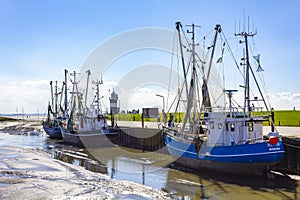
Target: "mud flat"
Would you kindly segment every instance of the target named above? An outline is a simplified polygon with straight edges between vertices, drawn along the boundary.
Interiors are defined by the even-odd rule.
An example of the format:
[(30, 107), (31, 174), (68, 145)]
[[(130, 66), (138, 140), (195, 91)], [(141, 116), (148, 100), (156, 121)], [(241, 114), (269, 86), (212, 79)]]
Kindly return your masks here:
[(96, 173), (86, 170), (82, 167), (63, 162), (52, 158), (47, 152), (39, 149), (31, 149), (6, 145), (0, 147), (0, 199), (86, 199), (132, 199), (136, 200), (145, 199), (169, 199), (168, 194), (163, 191), (144, 186), (130, 181), (114, 180), (107, 176), (99, 173)]
[(44, 130), (43, 132), (42, 122), (41, 120), (33, 118), (31, 118), (24, 120), (10, 121), (6, 121), (0, 122), (0, 131), (4, 133), (7, 133), (13, 135), (39, 135), (43, 134)]

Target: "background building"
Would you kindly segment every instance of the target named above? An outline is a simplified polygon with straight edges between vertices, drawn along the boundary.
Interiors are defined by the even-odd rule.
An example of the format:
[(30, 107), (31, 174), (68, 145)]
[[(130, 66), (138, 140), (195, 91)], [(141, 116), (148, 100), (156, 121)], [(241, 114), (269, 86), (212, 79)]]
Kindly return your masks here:
[(115, 92), (114, 89), (112, 93), (111, 92), (110, 101), (110, 113), (113, 114), (117, 114), (119, 113), (119, 109), (120, 109), (118, 106), (118, 96)]
[(144, 118), (150, 118), (157, 117), (158, 115), (158, 108), (143, 108), (143, 112)]

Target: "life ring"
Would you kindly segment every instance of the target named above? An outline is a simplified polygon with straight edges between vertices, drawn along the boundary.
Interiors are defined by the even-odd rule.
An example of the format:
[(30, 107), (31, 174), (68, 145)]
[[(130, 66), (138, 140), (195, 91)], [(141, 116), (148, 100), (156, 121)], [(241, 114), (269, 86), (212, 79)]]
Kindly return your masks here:
[(274, 136), (270, 136), (269, 139), (269, 143), (272, 145), (274, 145), (278, 143), (279, 141), (278, 137)]

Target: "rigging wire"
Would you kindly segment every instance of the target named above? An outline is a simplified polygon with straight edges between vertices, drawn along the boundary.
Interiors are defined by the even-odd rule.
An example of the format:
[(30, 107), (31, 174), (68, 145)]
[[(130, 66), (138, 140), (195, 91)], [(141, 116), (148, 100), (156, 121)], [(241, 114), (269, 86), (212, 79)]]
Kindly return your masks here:
[[(227, 46), (230, 51), (230, 54), (231, 52), (233, 59), (234, 57), (229, 45), (224, 33), (225, 32), (222, 32), (225, 39), (225, 41), (227, 44)], [(235, 63), (241, 74), (243, 74), (240, 69), (238, 65), (236, 60), (234, 58)], [(251, 93), (254, 97), (254, 94), (253, 90), (251, 90)], [(263, 85), (264, 89), (265, 90), (266, 90), (265, 86), (265, 82)], [(253, 50), (250, 48), (251, 53), (253, 54)], [(262, 97), (263, 98), (264, 98), (261, 92), (260, 93), (260, 94)], [(260, 103), (258, 101), (258, 105), (261, 107)], [(242, 76), (244, 79), (245, 81), (245, 78), (246, 77)], [(252, 70), (251, 64), (250, 67)], [(248, 61), (249, 63), (250, 65), (250, 61)], [(268, 110), (267, 106), (266, 109)], [(261, 75), (260, 78), (261, 80)], [(262, 80), (261, 82), (263, 82)], [(258, 85), (257, 87), (259, 87)]]
[(184, 27), (181, 27), (181, 31), (187, 44), (189, 45), (189, 49), (190, 47), (190, 43), (188, 38), (186, 34), (186, 31), (182, 28)]
[[(239, 66), (235, 58), (228, 42), (223, 31), (222, 31), (224, 39), (227, 45), (227, 49), (228, 49), (236, 65), (242, 76), (245, 82), (245, 76), (244, 78), (243, 73), (239, 67)], [(255, 96), (254, 93), (253, 89), (252, 91), (251, 89), (251, 93), (254, 97)], [(253, 50), (254, 49), (250, 48), (251, 53), (253, 54)], [(258, 101), (258, 105), (261, 107), (260, 103)], [(261, 98), (264, 98), (262, 94), (259, 94), (263, 97)], [(250, 60), (248, 61), (249, 63), (250, 64)], [(252, 68), (251, 65), (250, 66), (250, 68)], [(261, 76), (260, 77), (261, 79)], [(265, 87), (265, 84), (264, 85)], [(264, 89), (265, 91), (265, 88)]]
[[(179, 95), (180, 89), (179, 90), (180, 86), (180, 82), (179, 79), (180, 81), (180, 76), (179, 72), (180, 72), (179, 66), (180, 60), (178, 56), (179, 54), (178, 55), (179, 47), (178, 45), (177, 52), (177, 76), (178, 74), (177, 79), (177, 95)], [(180, 105), (179, 107), (179, 113), (180, 111)], [(178, 39), (177, 41), (179, 41)], [(180, 55), (181, 57), (181, 54)], [(179, 117), (180, 119), (180, 116)]]
[[(250, 52), (252, 57), (256, 54), (254, 54), (253, 46), (251, 45), (249, 45)], [(254, 90), (251, 89), (251, 93), (253, 97), (254, 95), (255, 97)], [(257, 101), (257, 103), (260, 109), (262, 107), (259, 101)], [(251, 64), (250, 63), (250, 55), (249, 57), (249, 62), (250, 68), (252, 68), (253, 69)], [(254, 41), (253, 43), (254, 40), (253, 37), (250, 38), (253, 40), (251, 40), (254, 45)], [(261, 81), (261, 76), (259, 76), (259, 77)], [(264, 98), (263, 95), (262, 98)], [(254, 105), (253, 103), (252, 105)]]
[(240, 69), (238, 62), (236, 60), (232, 50), (230, 47), (230, 46), (227, 40), (224, 32), (222, 31), (221, 31), (223, 35), (225, 43), (226, 43), (226, 46), (234, 61), (236, 66), (239, 70), (241, 74), (242, 76), (243, 74)]
[[(225, 70), (224, 63), (225, 62), (221, 61), (220, 73), (222, 74), (222, 85), (224, 92), (223, 91), (224, 95), (222, 95), (223, 97), (224, 107), (226, 107), (225, 101), (226, 103), (225, 87)], [(222, 59), (223, 61), (224, 55), (224, 45), (226, 44), (223, 38), (221, 37), (220, 36), (221, 41), (221, 45)]]
[[(268, 94), (268, 90), (265, 80), (263, 72), (261, 71), (262, 72), (257, 72), (259, 78), (264, 92), (266, 94)], [(253, 37), (252, 36), (252, 40), (251, 40), (253, 44), (253, 46), (250, 46), (250, 50), (253, 58), (254, 55), (258, 55), (256, 54), (258, 53), (254, 54), (254, 51), (257, 52), (259, 51), (257, 50), (255, 42)], [(266, 95), (266, 99), (269, 107), (270, 108), (272, 107), (270, 101), (269, 95)]]
[[(183, 101), (184, 101), (182, 98), (182, 93), (184, 86), (184, 85), (183, 83), (179, 93), (176, 95), (176, 98), (175, 97), (171, 104), (168, 110), (168, 114), (176, 101), (177, 100), (176, 109), (175, 107), (175, 112), (176, 114), (180, 103), (178, 102)], [(186, 109), (186, 107), (184, 104), (184, 109)], [(177, 99), (178, 98), (178, 101)]]
[(232, 104), (237, 106), (234, 106), (238, 109), (239, 108), (243, 110), (243, 107), (236, 101), (234, 100), (236, 99), (232, 99)]
[[(200, 118), (201, 117), (200, 114), (202, 110), (202, 108), (200, 100), (200, 96), (201, 92), (200, 94), (199, 84), (196, 84), (197, 93), (198, 101), (197, 100), (196, 98), (197, 103), (196, 101), (196, 105), (198, 103), (199, 104), (197, 108), (199, 108), (201, 109), (196, 111), (198, 114), (198, 122), (197, 120), (198, 123), (196, 124), (199, 124)], [(199, 77), (197, 73), (196, 74), (196, 81), (199, 82)]]
[(210, 36), (214, 33), (214, 29), (213, 28), (210, 32), (209, 30), (209, 34), (208, 32), (205, 36), (204, 34), (203, 40), (202, 38), (198, 43), (199, 43), (203, 42), (201, 41), (204, 40), (209, 36)]
[[(176, 35), (176, 31), (174, 31), (174, 34), (172, 48), (171, 63), (171, 67), (169, 75), (169, 81), (168, 90), (167, 99), (167, 103), (166, 107), (168, 107), (168, 104), (170, 95), (170, 91), (171, 85), (170, 87), (171, 81), (172, 72), (173, 66), (174, 55), (175, 43)], [(178, 55), (178, 47), (177, 49), (177, 53), (176, 55)], [(179, 56), (175, 56), (177, 57)]]
[[(170, 94), (171, 76), (174, 62), (174, 58), (177, 58), (178, 73), (180, 70), (179, 69), (178, 48), (177, 49), (177, 56), (174, 56), (175, 43), (176, 39), (176, 34), (174, 34), (173, 43), (173, 47), (171, 59), (171, 68), (169, 76), (169, 87), (167, 100), (167, 104), (166, 108), (168, 108), (167, 111), (167, 113), (171, 112), (171, 109), (174, 105), (177, 99), (178, 99), (178, 102), (183, 101), (182, 96), (182, 92), (185, 84), (184, 82), (182, 83), (181, 84), (182, 85), (180, 89), (180, 80), (179, 73), (178, 74), (178, 91), (176, 96), (172, 102), (170, 106), (168, 106), (169, 98), (170, 98)], [(176, 106), (175, 111), (176, 114), (179, 107), (179, 102)], [(183, 108), (186, 109), (186, 108), (187, 107)], [(189, 65), (188, 68), (189, 70)]]

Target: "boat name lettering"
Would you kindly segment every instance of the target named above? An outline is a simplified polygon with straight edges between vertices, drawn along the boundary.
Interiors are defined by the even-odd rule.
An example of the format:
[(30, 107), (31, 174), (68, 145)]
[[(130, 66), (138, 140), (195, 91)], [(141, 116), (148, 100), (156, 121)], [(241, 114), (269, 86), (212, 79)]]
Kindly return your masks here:
[(270, 151), (280, 150), (280, 147), (272, 147), (274, 148), (269, 148), (269, 152)]
[(273, 145), (269, 143), (267, 144), (269, 148), (275, 147), (279, 147), (281, 145), (278, 143)]

